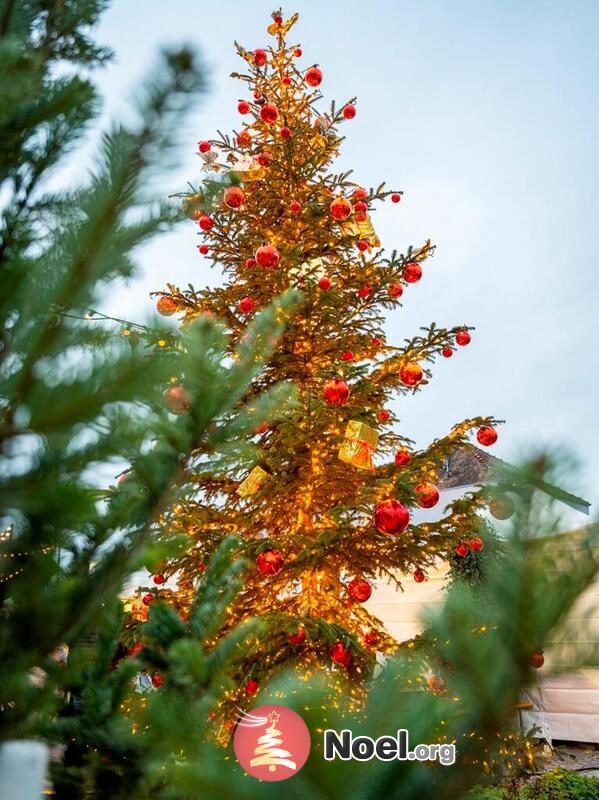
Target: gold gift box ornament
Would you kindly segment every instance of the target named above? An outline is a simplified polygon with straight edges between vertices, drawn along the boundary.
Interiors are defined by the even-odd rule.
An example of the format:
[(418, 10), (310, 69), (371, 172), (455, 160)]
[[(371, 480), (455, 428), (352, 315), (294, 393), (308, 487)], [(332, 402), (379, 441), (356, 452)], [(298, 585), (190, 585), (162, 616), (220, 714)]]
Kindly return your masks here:
[(234, 162), (228, 172), (234, 172), (238, 174), (243, 182), (250, 182), (252, 181), (261, 180), (265, 173), (265, 169), (257, 162), (257, 160), (249, 156), (243, 156)]
[(364, 423), (355, 420), (348, 422), (344, 437), (344, 440), (340, 446), (338, 455), (339, 459), (358, 468), (370, 470), (374, 470), (373, 459), (372, 458), (377, 446), (379, 435), (377, 431)]
[(269, 476), (267, 472), (259, 466), (256, 466), (240, 484), (237, 489), (237, 493), (240, 497), (245, 498), (255, 494), (264, 484)]
[(134, 595), (128, 597), (123, 600), (123, 605), (125, 612), (131, 613), (132, 617), (134, 621), (147, 621), (149, 614), (149, 610), (147, 606), (144, 606), (139, 596)]
[(375, 231), (370, 217), (367, 214), (364, 220), (357, 221), (352, 219), (344, 226), (344, 232), (348, 235), (355, 235), (368, 242), (369, 246), (369, 250), (373, 247), (380, 247), (380, 240)]

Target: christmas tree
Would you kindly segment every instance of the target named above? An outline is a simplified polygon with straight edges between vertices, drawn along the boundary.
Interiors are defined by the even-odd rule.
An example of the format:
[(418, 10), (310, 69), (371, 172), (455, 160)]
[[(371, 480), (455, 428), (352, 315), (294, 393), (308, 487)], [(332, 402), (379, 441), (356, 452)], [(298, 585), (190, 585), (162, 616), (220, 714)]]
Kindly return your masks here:
[(283, 740), (281, 737), (281, 733), (276, 727), (279, 716), (275, 710), (268, 715), (268, 718), (270, 723), (264, 734), (258, 738), (258, 743), (254, 751), (254, 757), (251, 761), (251, 766), (267, 766), (270, 772), (276, 771), (277, 766), (283, 766), (292, 770), (296, 770), (296, 763), (292, 760), (290, 752), (281, 747)]
[(402, 344), (385, 341), (383, 312), (397, 309), (423, 275), (434, 249), (429, 240), (400, 254), (382, 250), (370, 216), (378, 202), (400, 203), (402, 191), (359, 186), (349, 174), (328, 171), (342, 144), (341, 128), (356, 116), (355, 98), (324, 112), (320, 107), (323, 72), (317, 65), (302, 65), (300, 46), (287, 40), (298, 18), (275, 12), (268, 31), (272, 44), (251, 51), (236, 45), (246, 71), (232, 74), (243, 86), (239, 130), (198, 142), (206, 180), (183, 199), (186, 209), (199, 226), (199, 252), (221, 268), (226, 278), (222, 287), (180, 290), (169, 284), (156, 303), (162, 314), (182, 313), (184, 323), (204, 314), (225, 320), (232, 348), (243, 339), (251, 316), (291, 286), (303, 290), (304, 304), (292, 318), (269, 364), (254, 380), (249, 397), (283, 380), (295, 383), (299, 400), (280, 421), (265, 419), (257, 406), (255, 433), (261, 456), (255, 463), (228, 470), (204, 470), (201, 450), (190, 464), (188, 498), (164, 515), (164, 530), (184, 531), (192, 541), (185, 554), (167, 563), (161, 573), (178, 576), (178, 591), (163, 594), (185, 612), (207, 559), (227, 532), (239, 534), (255, 567), (230, 607), (223, 634), (247, 617), (261, 616), (268, 628), (248, 653), (239, 680), (239, 695), (253, 695), (278, 666), (294, 662), (306, 675), (317, 662), (335, 666), (340, 675), (360, 680), (370, 676), (376, 651), (390, 652), (398, 645), (365, 607), (375, 576), (423, 581), (434, 560), (460, 557), (483, 548), (476, 511), (485, 501), (480, 493), (455, 502), (440, 521), (417, 525), (410, 522), (413, 507), (432, 508), (440, 498), (434, 481), (447, 458), (476, 429), (478, 442), (486, 447), (497, 440), (494, 418), (479, 417), (458, 423), (446, 436), (417, 451), (408, 437), (394, 429), (395, 417), (388, 405), (394, 394), (411, 395), (428, 384), (437, 358), (448, 358), (471, 341), (466, 324), (446, 329), (433, 324)]

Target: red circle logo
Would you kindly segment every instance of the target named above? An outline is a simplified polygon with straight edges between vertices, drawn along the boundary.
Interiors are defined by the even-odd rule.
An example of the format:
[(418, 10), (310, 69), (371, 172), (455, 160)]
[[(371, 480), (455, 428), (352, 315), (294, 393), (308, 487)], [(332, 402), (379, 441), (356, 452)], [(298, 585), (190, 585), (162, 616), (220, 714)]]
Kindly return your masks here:
[(311, 744), (309, 731), (304, 721), (295, 711), (280, 705), (273, 704), (262, 706), (240, 714), (234, 736), (234, 748), (237, 759), (246, 772), (255, 778), (267, 781), (281, 781), (293, 776), (303, 767), (309, 754)]

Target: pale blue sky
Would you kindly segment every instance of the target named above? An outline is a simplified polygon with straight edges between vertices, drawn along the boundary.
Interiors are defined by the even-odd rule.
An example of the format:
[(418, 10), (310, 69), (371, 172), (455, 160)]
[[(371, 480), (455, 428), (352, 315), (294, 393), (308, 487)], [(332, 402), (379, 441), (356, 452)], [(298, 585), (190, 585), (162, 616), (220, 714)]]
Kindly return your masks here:
[[(599, 169), (596, 155), (599, 114), (599, 4), (593, 0), (418, 0), (330, 0), (322, 2), (296, 2), (284, 10), (301, 12), (295, 35), (302, 45), (306, 66), (318, 61), (324, 72), (323, 91), (328, 102), (358, 95), (358, 116), (344, 127), (347, 137), (338, 168), (352, 168), (365, 187), (385, 180), (406, 192), (400, 206), (382, 205), (372, 219), (385, 247), (403, 249), (430, 236), (439, 247), (420, 284), (406, 291), (404, 308), (388, 318), (388, 339), (398, 342), (432, 320), (446, 326), (465, 322), (477, 326), (471, 345), (437, 367), (433, 383), (413, 399), (400, 401), (401, 431), (423, 445), (464, 417), (490, 413), (506, 420), (494, 453), (511, 460), (530, 444), (571, 445), (583, 460), (583, 473), (569, 488), (599, 502), (599, 451), (597, 343), (599, 339), (597, 237)], [(199, 179), (199, 160), (194, 154), (197, 140), (238, 124), (236, 105), (242, 85), (227, 76), (241, 65), (233, 49), (234, 38), (252, 50), (269, 42), (265, 29), (274, 4), (260, 0), (169, 0), (114, 0), (97, 35), (116, 50), (116, 59), (98, 77), (109, 117), (126, 112), (135, 82), (147, 72), (159, 44), (188, 41), (201, 48), (211, 71), (211, 93), (193, 112), (181, 132), (181, 166), (163, 184), (167, 194)], [(147, 293), (169, 282), (200, 285), (219, 279), (196, 252), (196, 228), (190, 223), (139, 252), (140, 277), (109, 298), (107, 309), (141, 321), (153, 308)]]

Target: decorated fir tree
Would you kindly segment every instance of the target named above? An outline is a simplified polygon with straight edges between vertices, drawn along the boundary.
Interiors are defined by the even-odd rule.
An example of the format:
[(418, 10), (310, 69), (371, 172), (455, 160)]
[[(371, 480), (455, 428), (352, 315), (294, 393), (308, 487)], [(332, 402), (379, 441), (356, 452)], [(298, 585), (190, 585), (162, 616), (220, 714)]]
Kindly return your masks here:
[[(249, 651), (239, 678), (239, 696), (254, 694), (277, 667), (295, 661), (305, 674), (317, 663), (335, 667), (339, 674), (360, 681), (371, 675), (375, 653), (392, 651), (398, 644), (365, 608), (376, 576), (423, 581), (432, 563), (482, 548), (476, 511), (485, 500), (479, 493), (454, 502), (440, 521), (417, 525), (412, 520), (413, 507), (432, 508), (440, 499), (435, 483), (440, 469), (454, 449), (464, 446), (474, 431), (480, 445), (492, 445), (497, 437), (493, 417), (467, 419), (420, 451), (403, 432), (397, 431), (389, 400), (421, 391), (431, 380), (434, 363), (471, 342), (468, 326), (462, 324), (448, 329), (433, 325), (401, 343), (387, 342), (382, 327), (385, 310), (397, 311), (426, 272), (433, 249), (429, 240), (400, 254), (382, 250), (370, 216), (380, 202), (400, 203), (402, 191), (359, 186), (350, 174), (329, 171), (342, 143), (341, 129), (356, 116), (355, 99), (325, 110), (321, 106), (322, 69), (302, 62), (302, 52), (291, 36), (298, 15), (286, 20), (277, 12), (267, 30), (271, 41), (252, 51), (236, 45), (246, 71), (232, 75), (241, 81), (238, 131), (198, 142), (206, 180), (183, 201), (200, 229), (199, 251), (224, 272), (224, 284), (218, 288), (179, 290), (175, 285), (160, 293), (157, 306), (162, 314), (182, 314), (183, 324), (203, 314), (222, 318), (231, 334), (231, 348), (244, 339), (251, 316), (291, 286), (303, 290), (304, 304), (292, 318), (269, 364), (255, 379), (250, 393), (256, 394), (282, 380), (295, 383), (299, 400), (281, 420), (269, 420), (256, 408), (255, 438), (261, 458), (236, 470), (204, 469), (204, 452), (197, 452), (187, 472), (191, 489), (186, 500), (163, 516), (164, 529), (187, 532), (192, 542), (185, 554), (167, 563), (161, 572), (178, 577), (178, 591), (153, 588), (153, 594), (172, 600), (184, 613), (207, 560), (225, 534), (237, 533), (255, 566), (231, 607), (222, 634), (247, 617), (260, 616), (267, 630)], [(185, 414), (185, 386), (169, 388), (174, 410)]]

